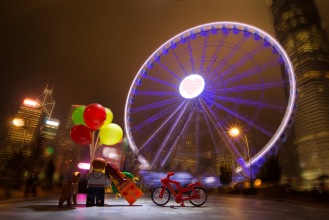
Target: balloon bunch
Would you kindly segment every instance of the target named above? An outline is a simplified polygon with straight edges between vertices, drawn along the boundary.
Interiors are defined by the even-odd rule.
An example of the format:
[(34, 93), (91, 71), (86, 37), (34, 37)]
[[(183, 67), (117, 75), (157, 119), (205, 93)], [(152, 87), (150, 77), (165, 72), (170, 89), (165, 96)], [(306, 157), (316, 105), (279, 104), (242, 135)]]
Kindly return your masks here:
[(111, 110), (97, 103), (93, 103), (86, 106), (80, 106), (75, 109), (72, 114), (72, 119), (75, 125), (71, 128), (70, 135), (72, 140), (76, 143), (82, 146), (90, 145), (90, 163), (94, 158), (95, 153), (100, 143), (106, 145), (113, 145), (118, 143), (122, 140), (123, 132), (120, 126), (112, 122), (113, 118), (113, 114)]

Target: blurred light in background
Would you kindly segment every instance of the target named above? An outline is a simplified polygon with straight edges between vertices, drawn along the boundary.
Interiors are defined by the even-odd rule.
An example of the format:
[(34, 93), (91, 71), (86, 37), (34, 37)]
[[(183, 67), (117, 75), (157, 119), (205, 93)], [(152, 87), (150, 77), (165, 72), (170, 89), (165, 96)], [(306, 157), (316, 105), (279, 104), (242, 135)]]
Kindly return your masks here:
[(78, 167), (79, 169), (88, 170), (90, 169), (90, 163), (86, 163), (80, 162), (79, 164), (78, 162)]
[(119, 155), (117, 150), (116, 148), (104, 147), (103, 150), (103, 155), (104, 157), (116, 160), (119, 160), (120, 159), (120, 155)]

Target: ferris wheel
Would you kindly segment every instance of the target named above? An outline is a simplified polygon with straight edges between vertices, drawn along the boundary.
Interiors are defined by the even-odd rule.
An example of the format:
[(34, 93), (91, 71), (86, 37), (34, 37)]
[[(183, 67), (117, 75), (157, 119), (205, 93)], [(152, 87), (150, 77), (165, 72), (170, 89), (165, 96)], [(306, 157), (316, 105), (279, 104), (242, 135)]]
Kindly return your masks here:
[[(183, 158), (192, 163), (196, 163), (203, 159), (211, 160), (229, 155), (238, 163), (237, 171), (247, 171), (249, 166), (258, 162), (278, 143), (286, 131), (287, 126), (294, 110), (296, 93), (296, 83), (292, 65), (287, 55), (277, 41), (268, 34), (256, 27), (241, 23), (231, 22), (216, 22), (202, 25), (189, 29), (171, 38), (157, 49), (145, 62), (139, 70), (132, 83), (126, 100), (125, 111), (125, 130), (130, 147), (144, 167), (164, 166), (168, 162), (178, 161)], [(234, 139), (230, 136), (228, 130), (234, 126), (240, 127), (248, 140), (244, 141), (242, 136)], [(248, 161), (246, 144), (250, 152)]]

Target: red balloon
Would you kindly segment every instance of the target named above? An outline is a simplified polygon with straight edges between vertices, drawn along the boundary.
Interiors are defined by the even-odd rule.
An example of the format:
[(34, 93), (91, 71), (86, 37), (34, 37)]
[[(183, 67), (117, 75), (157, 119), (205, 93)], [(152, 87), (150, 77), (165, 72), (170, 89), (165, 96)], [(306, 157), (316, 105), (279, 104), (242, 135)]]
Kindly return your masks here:
[(94, 131), (100, 128), (104, 123), (106, 119), (106, 110), (102, 105), (94, 103), (95, 104), (89, 104), (85, 109), (83, 115), (85, 124), (92, 130), (94, 130)]
[(83, 146), (90, 144), (91, 144), (92, 137), (91, 136), (91, 132), (89, 128), (87, 126), (79, 124), (80, 125), (77, 125), (73, 126), (70, 132), (71, 139), (76, 143)]

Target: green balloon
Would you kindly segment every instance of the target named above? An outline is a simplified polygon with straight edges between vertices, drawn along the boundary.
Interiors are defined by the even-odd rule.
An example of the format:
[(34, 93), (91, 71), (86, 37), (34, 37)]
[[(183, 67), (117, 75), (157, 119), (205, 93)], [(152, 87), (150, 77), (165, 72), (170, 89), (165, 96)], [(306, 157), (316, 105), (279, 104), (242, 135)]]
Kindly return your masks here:
[(80, 106), (75, 109), (74, 110), (72, 114), (72, 119), (75, 125), (79, 125), (80, 124), (85, 125), (83, 114), (86, 107), (87, 106)]

